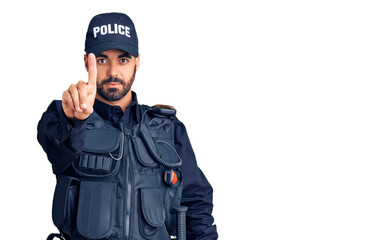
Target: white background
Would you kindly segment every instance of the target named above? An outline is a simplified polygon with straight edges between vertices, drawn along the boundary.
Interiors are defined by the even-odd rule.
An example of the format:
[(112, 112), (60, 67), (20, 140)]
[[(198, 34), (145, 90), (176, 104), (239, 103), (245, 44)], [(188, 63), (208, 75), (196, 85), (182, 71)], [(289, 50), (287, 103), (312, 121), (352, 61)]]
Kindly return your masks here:
[(388, 1), (289, 1), (285, 0), (265, 1), (128, 1), (14, 1), (0, 4), (1, 76), (0, 84), (1, 120), (1, 192), (0, 196), (1, 239), (45, 239), (48, 233), (57, 232), (51, 220), (51, 204), (55, 183), (50, 164), (36, 139), (36, 126), (42, 114), (53, 99), (60, 99), (63, 91), (72, 83), (87, 79), (83, 61), (85, 35), (89, 21), (95, 14), (113, 11), (125, 12), (133, 19), (138, 34), (141, 62), (132, 90), (137, 92), (140, 103), (151, 105), (159, 103), (173, 105), (178, 111), (177, 115), (186, 125), (199, 165), (214, 188), (214, 216), (221, 239), (312, 239), (391, 239), (390, 147), (391, 141), (390, 115), (391, 31), (391, 7)]

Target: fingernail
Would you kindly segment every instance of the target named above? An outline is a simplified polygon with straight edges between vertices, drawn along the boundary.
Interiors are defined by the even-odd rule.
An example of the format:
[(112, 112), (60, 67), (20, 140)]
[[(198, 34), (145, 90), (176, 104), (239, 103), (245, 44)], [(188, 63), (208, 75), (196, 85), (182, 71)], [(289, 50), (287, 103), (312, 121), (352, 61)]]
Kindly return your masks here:
[(80, 106), (84, 109), (86, 109), (88, 107), (86, 103), (84, 103)]
[(78, 105), (77, 110), (77, 111), (82, 112), (82, 110)]

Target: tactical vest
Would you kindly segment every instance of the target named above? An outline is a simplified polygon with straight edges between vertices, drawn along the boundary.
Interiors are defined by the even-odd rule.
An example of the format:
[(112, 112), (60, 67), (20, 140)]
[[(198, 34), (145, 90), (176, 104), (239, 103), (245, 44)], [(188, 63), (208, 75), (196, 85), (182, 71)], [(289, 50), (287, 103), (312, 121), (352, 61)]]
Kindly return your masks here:
[(59, 230), (61, 234), (51, 234), (47, 239), (59, 238), (69, 240), (107, 239), (112, 240), (140, 240), (147, 239), (154, 240), (185, 239), (185, 215), (186, 207), (180, 206), (181, 200), (183, 178), (181, 172), (182, 160), (175, 150), (174, 143), (174, 121), (176, 110), (172, 109), (157, 108), (141, 105), (141, 121), (130, 129), (121, 124), (117, 125), (104, 120), (97, 113), (93, 112), (86, 122), (86, 134), (82, 152), (79, 159), (71, 164), (72, 170), (58, 176), (53, 201), (52, 216), (54, 224)]

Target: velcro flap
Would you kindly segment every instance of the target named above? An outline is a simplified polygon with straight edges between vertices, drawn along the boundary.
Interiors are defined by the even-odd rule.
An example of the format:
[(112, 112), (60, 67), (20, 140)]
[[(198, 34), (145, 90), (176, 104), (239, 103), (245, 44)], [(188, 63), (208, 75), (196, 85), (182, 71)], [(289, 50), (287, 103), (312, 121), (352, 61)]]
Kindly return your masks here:
[(165, 220), (165, 216), (163, 204), (163, 192), (161, 189), (155, 188), (150, 188), (148, 189), (141, 189), (141, 203), (143, 215), (145, 220), (150, 226), (155, 227), (159, 227), (163, 226)]
[(157, 165), (156, 161), (153, 158), (150, 154), (144, 143), (141, 138), (136, 137), (132, 137), (132, 141), (135, 148), (135, 153), (136, 151), (137, 158), (142, 165), (149, 167), (156, 167)]
[(93, 153), (105, 153), (112, 152), (118, 148), (120, 144), (121, 136), (121, 132), (116, 130), (106, 129), (94, 129), (90, 130), (87, 130), (86, 133), (83, 149), (83, 151)]

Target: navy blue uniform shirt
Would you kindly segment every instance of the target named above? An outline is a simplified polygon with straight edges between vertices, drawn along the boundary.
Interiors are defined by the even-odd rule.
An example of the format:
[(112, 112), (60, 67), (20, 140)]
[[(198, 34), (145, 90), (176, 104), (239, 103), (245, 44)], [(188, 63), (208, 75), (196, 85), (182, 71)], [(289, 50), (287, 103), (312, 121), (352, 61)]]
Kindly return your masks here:
[[(217, 239), (217, 232), (212, 214), (213, 205), (212, 201), (213, 189), (202, 172), (197, 165), (195, 155), (191, 146), (184, 124), (176, 118), (175, 123), (175, 148), (177, 152), (183, 160), (182, 171), (184, 177), (183, 182), (182, 205), (189, 207), (186, 214), (187, 222), (187, 240), (212, 240)], [(53, 172), (57, 174), (66, 171), (69, 165), (79, 157), (82, 150), (86, 121), (75, 120), (67, 118), (62, 109), (62, 104), (60, 100), (56, 100), (51, 103), (39, 122), (38, 127), (38, 140), (46, 153), (52, 165)], [(136, 93), (132, 91), (132, 101), (124, 113), (119, 106), (114, 106), (108, 105), (96, 99), (94, 105), (94, 110), (104, 119), (116, 123), (122, 122), (125, 126), (132, 126), (132, 124), (139, 123), (141, 117), (138, 110), (139, 106)]]

